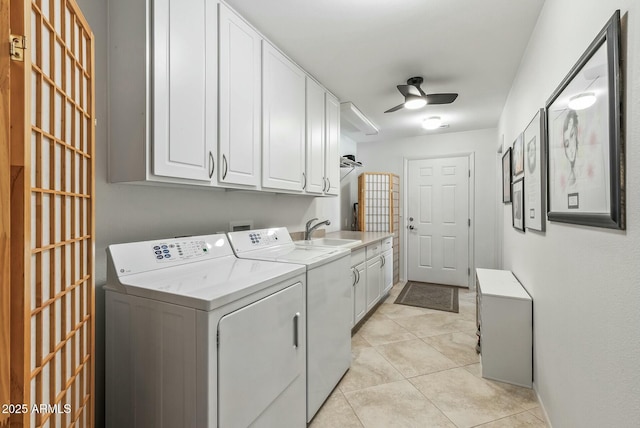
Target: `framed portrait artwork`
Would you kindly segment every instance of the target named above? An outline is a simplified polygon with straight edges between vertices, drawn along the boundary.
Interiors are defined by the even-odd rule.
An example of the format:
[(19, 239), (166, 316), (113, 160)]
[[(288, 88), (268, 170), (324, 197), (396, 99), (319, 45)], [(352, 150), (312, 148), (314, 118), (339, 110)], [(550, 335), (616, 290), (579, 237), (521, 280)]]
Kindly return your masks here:
[(543, 139), (546, 135), (545, 128), (544, 109), (540, 109), (528, 125), (523, 134), (523, 140), (525, 157), (524, 166), (524, 178), (527, 184), (525, 195), (525, 201), (527, 208), (526, 216), (527, 229), (539, 231), (545, 231), (546, 203), (546, 171), (545, 142)]
[(513, 178), (520, 176), (524, 171), (524, 162), (523, 139), (523, 135), (521, 132), (516, 139), (513, 144), (513, 148), (512, 157), (513, 168), (512, 172)]
[(618, 229), (625, 229), (623, 142), (621, 135), (620, 12), (616, 12), (598, 35), (546, 103), (547, 138), (548, 220), (553, 221)]
[(507, 203), (511, 202), (511, 182), (512, 178), (511, 165), (511, 148), (508, 148), (504, 154), (502, 158), (502, 168), (503, 190), (503, 203)]
[(514, 228), (524, 232), (525, 229), (524, 224), (525, 210), (524, 187), (524, 178), (521, 178), (513, 182), (512, 187), (512, 196), (513, 200), (512, 205), (512, 224)]

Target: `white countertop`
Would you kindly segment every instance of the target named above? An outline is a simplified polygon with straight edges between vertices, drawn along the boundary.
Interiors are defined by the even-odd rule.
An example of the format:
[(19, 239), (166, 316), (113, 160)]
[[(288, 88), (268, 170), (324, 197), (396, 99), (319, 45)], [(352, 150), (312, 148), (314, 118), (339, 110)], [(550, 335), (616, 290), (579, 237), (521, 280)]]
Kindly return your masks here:
[(483, 295), (487, 295), (527, 300), (532, 299), (520, 283), (515, 277), (511, 271), (476, 268), (476, 273), (479, 286)]

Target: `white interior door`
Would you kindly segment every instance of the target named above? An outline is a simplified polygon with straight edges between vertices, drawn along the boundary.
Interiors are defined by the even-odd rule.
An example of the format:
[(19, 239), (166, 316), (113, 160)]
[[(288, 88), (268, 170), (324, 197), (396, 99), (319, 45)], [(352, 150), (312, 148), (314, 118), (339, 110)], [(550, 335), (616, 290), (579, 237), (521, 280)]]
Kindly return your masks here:
[(408, 162), (408, 186), (407, 191), (408, 211), (407, 215), (408, 225), (407, 237), (408, 247), (408, 280), (463, 286), (468, 286), (469, 264), (469, 157), (412, 160)]

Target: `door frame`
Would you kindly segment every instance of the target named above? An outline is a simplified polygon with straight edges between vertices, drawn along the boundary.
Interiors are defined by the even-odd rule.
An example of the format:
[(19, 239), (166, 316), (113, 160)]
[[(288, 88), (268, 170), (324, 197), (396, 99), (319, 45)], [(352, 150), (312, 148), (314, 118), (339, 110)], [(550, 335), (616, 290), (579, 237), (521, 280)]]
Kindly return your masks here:
[[(469, 228), (469, 242), (468, 252), (470, 273), (468, 276), (467, 288), (471, 291), (475, 290), (475, 152), (463, 152), (432, 156), (415, 156), (403, 158), (403, 179), (401, 185), (401, 193), (403, 213), (407, 213), (409, 204), (408, 185), (408, 161), (421, 160), (442, 159), (463, 157), (468, 158), (470, 174), (468, 184), (468, 201), (469, 217), (471, 224)], [(402, 246), (401, 265), (404, 270), (403, 276), (405, 281), (408, 281), (408, 236), (407, 231), (408, 223), (406, 214), (400, 216), (403, 224), (401, 228)]]

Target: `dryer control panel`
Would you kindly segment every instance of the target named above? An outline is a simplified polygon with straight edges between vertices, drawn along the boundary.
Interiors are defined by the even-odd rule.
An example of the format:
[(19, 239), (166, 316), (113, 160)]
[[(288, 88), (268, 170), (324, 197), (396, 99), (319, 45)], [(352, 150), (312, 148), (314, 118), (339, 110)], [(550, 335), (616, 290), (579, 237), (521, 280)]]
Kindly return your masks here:
[(177, 238), (110, 245), (107, 249), (108, 260), (108, 276), (110, 270), (118, 276), (150, 271), (173, 265), (177, 265), (229, 256), (234, 256), (225, 234), (212, 235)]

